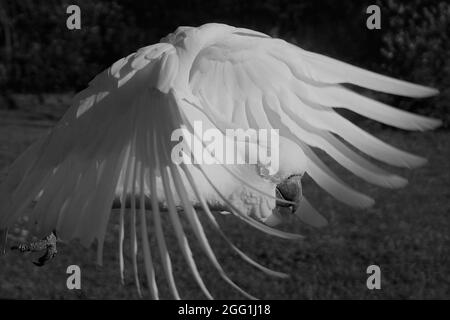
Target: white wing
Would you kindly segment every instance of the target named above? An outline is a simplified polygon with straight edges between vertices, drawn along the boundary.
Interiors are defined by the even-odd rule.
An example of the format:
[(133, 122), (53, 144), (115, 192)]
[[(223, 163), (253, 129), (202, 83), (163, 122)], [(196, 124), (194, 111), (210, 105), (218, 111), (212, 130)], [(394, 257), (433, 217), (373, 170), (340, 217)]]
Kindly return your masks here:
[[(40, 233), (44, 235), (56, 229), (59, 238), (67, 240), (79, 238), (86, 247), (96, 240), (98, 244), (98, 259), (101, 264), (103, 243), (113, 201), (119, 191), (121, 200), (120, 221), (120, 263), (122, 279), (124, 265), (123, 252), (125, 207), (128, 197), (131, 201), (130, 217), (131, 251), (137, 286), (140, 293), (137, 268), (137, 243), (136, 214), (139, 215), (146, 272), (152, 297), (158, 298), (151, 252), (149, 244), (145, 211), (151, 209), (158, 247), (169, 286), (174, 297), (180, 298), (173, 276), (169, 253), (165, 242), (158, 200), (163, 201), (168, 212), (182, 252), (196, 280), (208, 298), (212, 297), (200, 276), (176, 210), (177, 204), (182, 206), (202, 248), (224, 280), (248, 297), (253, 298), (228, 278), (212, 251), (193, 206), (193, 196), (215, 229), (241, 258), (268, 274), (281, 277), (286, 275), (266, 268), (249, 258), (229, 241), (221, 230), (209, 208), (210, 198), (214, 197), (233, 206), (228, 199), (231, 192), (241, 185), (240, 176), (245, 176), (252, 189), (269, 191), (268, 184), (247, 166), (235, 166), (234, 168), (176, 165), (170, 159), (171, 134), (176, 129), (190, 124), (185, 122), (181, 107), (184, 103), (189, 109), (189, 104), (181, 101), (171, 86), (178, 69), (178, 57), (172, 45), (164, 43), (142, 48), (136, 53), (119, 60), (93, 80), (88, 88), (76, 95), (71, 107), (54, 129), (35, 143), (9, 168), (8, 175), (0, 187), (0, 228), (10, 228), (18, 218), (27, 215), (31, 223), (37, 222)], [(233, 211), (249, 224), (266, 232), (286, 238), (299, 238), (300, 236), (275, 230), (249, 217), (238, 208), (234, 207)], [(31, 214), (26, 210), (31, 206)], [(221, 184), (215, 181), (220, 178)]]
[[(131, 254), (137, 287), (140, 293), (138, 276), (136, 215), (139, 215), (146, 276), (152, 297), (159, 298), (148, 235), (145, 210), (151, 209), (158, 248), (167, 280), (173, 296), (179, 298), (164, 237), (159, 202), (164, 201), (182, 252), (194, 277), (207, 297), (212, 297), (199, 274), (176, 209), (181, 206), (203, 250), (224, 280), (248, 297), (253, 298), (229, 279), (214, 254), (198, 218), (193, 202), (202, 208), (211, 224), (240, 257), (266, 273), (282, 277), (286, 275), (268, 269), (252, 260), (232, 244), (223, 233), (210, 210), (210, 204), (216, 201), (225, 205), (245, 222), (267, 233), (286, 238), (297, 239), (302, 237), (267, 227), (229, 199), (243, 188), (259, 199), (259, 211), (270, 211), (274, 206), (274, 183), (260, 177), (254, 167), (247, 165), (236, 166), (176, 165), (171, 160), (171, 133), (181, 127), (191, 129), (193, 119), (198, 118), (215, 128), (278, 128), (283, 138), (289, 140), (292, 154), (305, 155), (306, 168), (297, 168), (290, 162), (286, 171), (304, 170), (322, 187), (338, 199), (353, 206), (366, 207), (374, 201), (344, 184), (317, 157), (311, 147), (321, 148), (350, 171), (372, 183), (388, 187), (404, 186), (405, 180), (376, 167), (336, 138), (335, 134), (372, 157), (393, 165), (412, 167), (423, 163), (423, 159), (391, 147), (358, 128), (335, 112), (333, 108), (344, 107), (375, 120), (404, 129), (421, 130), (435, 128), (440, 122), (392, 108), (354, 93), (339, 84), (350, 83), (385, 92), (415, 97), (422, 97), (435, 94), (434, 90), (374, 74), (325, 57), (306, 52), (285, 42), (250, 30), (230, 28), (231, 32), (223, 33), (198, 53), (189, 71), (189, 88), (180, 90), (173, 85), (178, 76), (180, 62), (176, 44), (163, 43), (143, 48), (136, 53), (118, 61), (91, 82), (90, 87), (78, 94), (68, 112), (53, 130), (34, 144), (11, 166), (8, 176), (0, 187), (0, 228), (10, 227), (34, 203), (29, 220), (38, 222), (41, 231), (45, 234), (56, 228), (62, 239), (80, 238), (86, 246), (97, 240), (101, 262), (103, 243), (113, 201), (119, 191), (120, 199), (120, 263), (122, 278), (124, 265), (123, 252), (125, 205), (130, 198)], [(308, 222), (322, 221), (320, 216), (305, 199), (300, 217)]]
[(371, 183), (385, 187), (394, 188), (404, 186), (407, 180), (376, 167), (350, 148), (349, 144), (377, 160), (399, 167), (415, 167), (425, 163), (424, 159), (393, 147), (362, 130), (336, 112), (333, 108), (345, 108), (364, 116), (392, 126), (408, 130), (426, 130), (435, 128), (440, 125), (440, 121), (402, 111), (363, 96), (346, 88), (341, 84), (352, 84), (378, 91), (410, 97), (426, 97), (437, 94), (436, 90), (394, 79), (355, 67), (330, 58), (303, 50), (282, 40), (238, 30), (225, 36), (215, 43), (199, 52), (192, 68), (190, 82), (193, 93), (202, 99), (206, 112), (219, 124), (228, 122), (246, 128), (279, 128), (281, 136), (291, 140), (307, 157), (306, 172), (323, 188), (339, 200), (356, 207), (366, 207), (374, 203), (372, 199), (348, 186), (332, 173), (313, 151), (312, 147), (322, 149), (349, 171)]

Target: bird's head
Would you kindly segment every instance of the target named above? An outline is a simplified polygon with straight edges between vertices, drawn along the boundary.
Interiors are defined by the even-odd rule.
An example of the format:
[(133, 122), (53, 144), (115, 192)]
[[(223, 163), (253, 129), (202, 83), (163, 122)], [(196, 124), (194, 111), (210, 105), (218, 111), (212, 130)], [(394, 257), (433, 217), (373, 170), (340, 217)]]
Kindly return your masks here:
[(174, 32), (167, 35), (166, 37), (162, 38), (160, 42), (169, 43), (173, 45), (190, 51), (195, 49), (200, 50), (206, 46), (210, 45), (219, 39), (223, 35), (232, 32), (235, 28), (224, 24), (212, 23), (208, 23), (210, 24), (205, 24), (197, 28), (193, 27), (183, 26), (177, 28)]
[(169, 34), (161, 39), (160, 42), (167, 43), (169, 43), (175, 46), (185, 46), (186, 41), (185, 41), (189, 34), (189, 36), (191, 36), (193, 27), (188, 27), (182, 26), (177, 28), (174, 32)]

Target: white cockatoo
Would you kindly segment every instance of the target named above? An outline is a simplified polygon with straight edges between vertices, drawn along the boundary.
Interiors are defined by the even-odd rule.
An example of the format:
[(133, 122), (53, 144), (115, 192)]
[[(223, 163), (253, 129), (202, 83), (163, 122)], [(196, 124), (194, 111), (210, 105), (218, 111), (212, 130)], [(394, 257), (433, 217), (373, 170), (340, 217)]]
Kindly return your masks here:
[[(170, 257), (163, 233), (161, 214), (168, 214), (183, 254), (194, 277), (207, 297), (212, 297), (201, 278), (180, 220), (180, 213), (186, 217), (201, 247), (221, 276), (231, 285), (248, 297), (252, 297), (233, 282), (222, 269), (205, 235), (197, 213), (205, 214), (215, 229), (243, 259), (263, 271), (276, 276), (285, 276), (256, 263), (234, 246), (221, 230), (211, 209), (220, 207), (253, 226), (272, 235), (295, 239), (302, 236), (281, 231), (273, 227), (284, 217), (280, 212), (288, 205), (294, 206), (293, 213), (305, 222), (317, 226), (325, 225), (325, 219), (315, 211), (303, 194), (283, 198), (277, 187), (293, 175), (297, 184), (304, 173), (338, 200), (355, 207), (365, 208), (374, 204), (372, 199), (342, 182), (320, 159), (311, 148), (320, 148), (349, 171), (367, 181), (383, 187), (394, 188), (405, 186), (406, 180), (375, 166), (354, 150), (358, 149), (367, 155), (390, 165), (410, 168), (424, 164), (424, 159), (390, 146), (364, 131), (336, 112), (334, 108), (344, 108), (384, 124), (407, 130), (428, 130), (438, 127), (441, 121), (399, 110), (354, 92), (341, 84), (351, 84), (381, 92), (409, 97), (420, 98), (436, 95), (437, 90), (380, 75), (300, 48), (285, 41), (251, 30), (213, 23), (197, 27), (180, 27), (156, 44), (145, 47), (119, 60), (92, 80), (87, 88), (74, 97), (70, 108), (53, 130), (30, 146), (12, 165), (0, 188), (0, 228), (7, 229), (25, 214), (44, 236), (54, 230), (60, 239), (67, 240), (78, 238), (86, 246), (97, 240), (99, 261), (113, 202), (120, 205), (120, 266), (123, 277), (124, 218), (129, 218), (132, 255), (137, 286), (140, 293), (137, 262), (137, 228), (140, 228), (142, 249), (149, 291), (153, 298), (159, 298), (152, 258), (158, 250), (173, 298), (180, 298), (173, 276)], [(190, 133), (203, 149), (208, 145), (193, 131), (194, 122), (201, 122), (204, 127), (219, 130), (227, 140), (226, 129), (278, 129), (279, 140), (269, 148), (280, 153), (278, 170), (272, 170), (267, 162), (237, 164), (218, 162), (212, 164), (179, 162), (173, 160), (173, 133), (180, 129)], [(147, 221), (151, 217), (156, 233), (148, 234)], [(157, 250), (150, 247), (148, 236), (156, 238)], [(245, 145), (265, 146), (261, 143), (250, 139)], [(245, 158), (247, 149), (238, 148), (236, 153)]]

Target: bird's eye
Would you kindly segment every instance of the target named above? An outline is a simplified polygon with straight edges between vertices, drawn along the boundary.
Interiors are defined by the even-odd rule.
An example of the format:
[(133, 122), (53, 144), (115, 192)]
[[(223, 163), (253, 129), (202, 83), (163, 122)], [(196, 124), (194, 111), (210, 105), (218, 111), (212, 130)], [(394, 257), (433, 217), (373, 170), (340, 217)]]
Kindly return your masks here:
[(185, 32), (183, 31), (178, 33), (177, 33), (176, 37), (176, 41), (184, 40), (186, 37), (187, 36)]

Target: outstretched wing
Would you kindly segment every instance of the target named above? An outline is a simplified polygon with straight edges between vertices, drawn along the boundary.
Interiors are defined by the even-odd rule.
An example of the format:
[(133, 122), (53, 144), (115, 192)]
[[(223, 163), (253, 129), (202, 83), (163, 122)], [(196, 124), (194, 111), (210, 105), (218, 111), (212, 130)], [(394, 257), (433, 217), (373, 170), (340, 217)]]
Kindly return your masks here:
[[(194, 277), (207, 297), (212, 297), (199, 274), (176, 208), (182, 206), (198, 240), (205, 253), (219, 273), (228, 283), (248, 297), (253, 298), (236, 285), (224, 272), (210, 246), (192, 203), (198, 203), (215, 229), (242, 259), (263, 271), (274, 276), (283, 277), (287, 275), (266, 268), (251, 259), (231, 243), (221, 230), (209, 208), (209, 196), (220, 198), (221, 202), (229, 204), (234, 212), (249, 224), (266, 232), (286, 238), (300, 238), (298, 236), (273, 229), (249, 217), (229, 202), (229, 192), (242, 182), (238, 176), (247, 175), (247, 183), (254, 188), (265, 185), (263, 179), (245, 165), (234, 169), (218, 165), (214, 167), (178, 165), (171, 160), (171, 136), (175, 129), (191, 126), (185, 115), (193, 108), (171, 86), (178, 72), (178, 57), (172, 44), (162, 43), (144, 48), (118, 61), (90, 82), (90, 86), (75, 96), (71, 107), (54, 129), (35, 143), (9, 168), (8, 175), (0, 187), (0, 229), (9, 227), (26, 213), (31, 223), (37, 223), (41, 234), (47, 234), (56, 229), (59, 237), (66, 240), (77, 238), (87, 246), (97, 239), (99, 264), (101, 263), (102, 249), (112, 204), (118, 192), (121, 204), (120, 213), (119, 257), (122, 279), (124, 269), (123, 246), (125, 234), (124, 225), (125, 214), (130, 217), (131, 252), (137, 287), (140, 293), (137, 263), (137, 217), (139, 221), (148, 286), (153, 297), (159, 298), (148, 237), (146, 210), (152, 210), (156, 241), (167, 280), (174, 298), (179, 297), (164, 236), (159, 204), (163, 200), (182, 252)], [(127, 199), (132, 202), (125, 211)], [(30, 214), (27, 209), (32, 206)]]
[[(75, 96), (71, 107), (53, 130), (33, 144), (10, 168), (6, 181), (2, 184), (0, 226), (9, 226), (21, 216), (26, 208), (34, 201), (39, 199), (33, 210), (31, 218), (38, 220), (43, 232), (47, 232), (57, 225), (62, 236), (69, 238), (80, 236), (89, 244), (98, 232), (104, 234), (105, 224), (108, 218), (112, 195), (116, 186), (121, 166), (129, 155), (128, 147), (135, 131), (137, 113), (147, 112), (142, 103), (147, 88), (155, 87), (167, 60), (172, 56), (176, 58), (173, 47), (168, 44), (159, 44), (145, 48), (118, 61), (91, 81), (89, 87)], [(99, 212), (95, 215), (86, 214), (90, 212)]]
[[(206, 113), (218, 123), (232, 123), (243, 128), (278, 128), (281, 136), (291, 140), (307, 157), (306, 171), (316, 183), (340, 201), (356, 207), (367, 207), (373, 204), (373, 199), (346, 185), (321, 161), (312, 148), (322, 149), (346, 169), (367, 181), (383, 187), (396, 188), (405, 185), (405, 179), (381, 169), (353, 150), (349, 145), (378, 160), (394, 166), (414, 168), (424, 163), (424, 159), (393, 147), (371, 135), (337, 113), (334, 108), (345, 108), (364, 116), (388, 125), (407, 130), (427, 130), (439, 127), (440, 121), (400, 110), (361, 95), (346, 88), (343, 84), (350, 84), (387, 93), (410, 97), (421, 98), (438, 94), (437, 90), (387, 77), (317, 54), (303, 50), (282, 40), (245, 30), (236, 29), (236, 31), (223, 37), (215, 43), (203, 49), (197, 56), (191, 71), (190, 84), (193, 92), (202, 102)], [(313, 215), (317, 214), (310, 205), (303, 207)]]
[[(148, 235), (145, 210), (151, 209), (158, 248), (166, 277), (173, 296), (179, 298), (164, 237), (159, 202), (163, 200), (184, 257), (198, 284), (208, 298), (212, 297), (199, 274), (176, 208), (180, 204), (203, 251), (225, 281), (248, 297), (252, 297), (240, 288), (225, 274), (208, 242), (192, 202), (198, 203), (215, 229), (242, 259), (269, 274), (282, 277), (286, 275), (268, 269), (252, 260), (232, 244), (222, 232), (209, 207), (211, 198), (218, 199), (245, 222), (267, 233), (286, 238), (296, 238), (300, 236), (273, 229), (250, 217), (229, 198), (231, 191), (242, 185), (268, 199), (275, 200), (269, 191), (273, 186), (248, 166), (216, 166), (176, 164), (171, 159), (171, 136), (175, 129), (186, 128), (192, 132), (192, 119), (198, 117), (211, 126), (224, 130), (228, 128), (274, 128), (307, 158), (306, 172), (321, 186), (337, 198), (349, 204), (364, 207), (373, 203), (371, 199), (345, 185), (324, 165), (311, 148), (321, 148), (350, 171), (375, 184), (390, 187), (399, 187), (406, 181), (376, 167), (355, 152), (334, 135), (338, 135), (357, 148), (377, 159), (397, 166), (415, 166), (423, 163), (423, 159), (391, 147), (365, 132), (337, 114), (332, 108), (344, 107), (378, 121), (405, 129), (430, 129), (438, 125), (438, 121), (407, 113), (366, 98), (342, 87), (339, 83), (352, 83), (376, 90), (409, 96), (420, 97), (435, 94), (433, 90), (380, 76), (327, 58), (309, 53), (279, 40), (246, 29), (236, 29), (232, 33), (222, 36), (199, 52), (191, 68), (189, 82), (192, 92), (177, 92), (172, 85), (177, 75), (179, 62), (176, 50), (171, 44), (163, 43), (143, 48), (134, 54), (118, 61), (91, 82), (90, 87), (78, 94), (68, 112), (53, 130), (33, 144), (11, 167), (8, 175), (0, 188), (0, 228), (11, 226), (33, 202), (30, 221), (38, 221), (43, 234), (56, 228), (59, 236), (66, 239), (79, 238), (86, 245), (97, 239), (99, 248), (99, 261), (113, 199), (120, 191), (120, 267), (123, 275), (124, 260), (123, 255), (125, 204), (129, 195), (130, 213), (131, 254), (137, 287), (140, 292), (137, 263), (137, 238), (136, 221), (139, 217), (145, 268), (149, 290), (155, 299), (158, 295)], [(306, 200), (301, 204), (302, 216), (313, 222), (318, 214)]]

